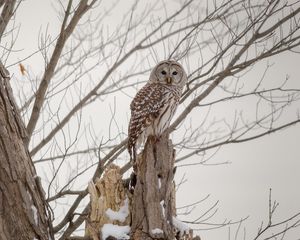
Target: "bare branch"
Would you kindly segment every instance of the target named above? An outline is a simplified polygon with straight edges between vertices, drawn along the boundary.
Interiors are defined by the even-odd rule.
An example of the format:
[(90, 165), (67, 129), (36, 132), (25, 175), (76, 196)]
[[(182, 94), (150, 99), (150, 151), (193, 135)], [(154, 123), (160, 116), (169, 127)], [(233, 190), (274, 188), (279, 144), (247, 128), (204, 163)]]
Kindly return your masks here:
[(57, 65), (63, 49), (66, 42), (74, 30), (79, 21), (82, 17), (93, 5), (95, 1), (88, 5), (88, 0), (81, 0), (78, 6), (75, 11), (73, 17), (67, 25), (68, 18), (69, 18), (73, 0), (69, 0), (64, 19), (62, 24), (60, 33), (56, 43), (56, 45), (50, 60), (46, 67), (46, 69), (41, 81), (39, 88), (37, 91), (35, 100), (31, 116), (29, 121), (27, 125), (28, 138), (27, 145), (28, 145), (33, 132), (35, 128), (37, 122), (39, 118), (41, 109), (45, 100), (45, 95)]

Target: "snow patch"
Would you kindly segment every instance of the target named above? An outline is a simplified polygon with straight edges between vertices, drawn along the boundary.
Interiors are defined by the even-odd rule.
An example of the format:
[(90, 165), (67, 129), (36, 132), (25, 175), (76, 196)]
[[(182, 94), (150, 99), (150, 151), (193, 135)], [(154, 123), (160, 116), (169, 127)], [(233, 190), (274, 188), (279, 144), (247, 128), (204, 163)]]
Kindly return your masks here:
[(185, 234), (189, 234), (189, 231), (190, 229), (187, 224), (184, 223), (179, 220), (175, 217), (172, 218), (174, 227), (180, 231), (180, 236), (183, 236)]
[(33, 213), (35, 224), (38, 225), (38, 217), (37, 212), (38, 212), (36, 207), (33, 205), (31, 205), (31, 208)]
[(108, 237), (111, 236), (117, 239), (130, 239), (129, 235), (128, 235), (130, 231), (131, 230), (129, 226), (121, 226), (110, 224), (104, 224), (101, 231), (102, 233), (102, 240), (104, 240)]
[[(38, 225), (38, 212), (36, 207), (35, 207), (32, 203), (31, 208), (33, 214), (34, 220), (36, 225)], [(32, 202), (32, 197), (29, 191), (27, 189), (26, 191), (29, 198), (29, 201)]]
[(123, 206), (118, 210), (120, 211), (114, 211), (110, 208), (107, 209), (106, 212), (105, 212), (109, 219), (113, 221), (117, 220), (121, 222), (124, 222), (129, 214), (129, 209), (128, 205), (129, 201), (128, 198), (125, 198)]
[(161, 179), (162, 178), (158, 177), (158, 184), (159, 190), (161, 187)]
[(156, 228), (151, 230), (152, 234), (163, 234), (163, 230), (160, 229), (160, 228)]
[(165, 210), (164, 205), (164, 201), (163, 199), (160, 203), (162, 210), (163, 217), (165, 217)]

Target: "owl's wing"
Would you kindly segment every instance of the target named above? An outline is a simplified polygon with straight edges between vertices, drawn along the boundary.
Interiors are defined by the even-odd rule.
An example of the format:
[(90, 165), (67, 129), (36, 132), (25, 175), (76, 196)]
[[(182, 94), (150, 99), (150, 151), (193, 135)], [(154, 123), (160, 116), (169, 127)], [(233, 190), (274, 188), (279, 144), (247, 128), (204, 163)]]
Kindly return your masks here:
[(131, 109), (131, 117), (128, 130), (128, 137), (129, 135), (128, 143), (128, 147), (129, 153), (132, 153), (132, 150), (135, 151), (134, 147), (138, 138), (142, 133), (145, 129), (147, 127), (153, 123), (154, 119), (158, 117), (161, 109), (162, 109), (164, 104), (162, 100), (164, 89), (158, 84), (146, 84), (143, 88), (139, 90), (139, 91), (131, 103), (130, 107)]
[[(163, 92), (164, 89), (158, 84), (147, 84), (141, 89), (140, 89), (134, 98), (130, 105), (131, 113), (132, 114), (139, 116), (141, 115), (145, 117), (149, 115), (157, 115), (163, 104), (161, 101), (162, 100)], [(156, 117), (158, 116), (153, 116)]]

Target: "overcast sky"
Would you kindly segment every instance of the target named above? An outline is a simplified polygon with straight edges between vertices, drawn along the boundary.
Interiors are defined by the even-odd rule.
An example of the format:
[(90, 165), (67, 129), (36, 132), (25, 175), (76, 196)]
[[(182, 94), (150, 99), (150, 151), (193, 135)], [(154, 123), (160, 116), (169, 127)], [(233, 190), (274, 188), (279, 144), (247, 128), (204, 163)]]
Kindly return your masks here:
[[(237, 221), (245, 217), (250, 216), (243, 225), (247, 230), (247, 236), (254, 236), (262, 220), (267, 222), (269, 189), (272, 188), (272, 198), (280, 203), (275, 219), (285, 219), (300, 210), (300, 192), (299, 188), (300, 178), (300, 126), (293, 127), (265, 137), (245, 143), (225, 146), (213, 157), (213, 163), (226, 162), (230, 163), (213, 166), (204, 166), (182, 167), (177, 170), (176, 177), (178, 183), (185, 173), (186, 182), (180, 187), (177, 193), (177, 207), (195, 202), (209, 195), (208, 200), (196, 207), (190, 217), (182, 216), (178, 218), (186, 220), (191, 220), (202, 214), (218, 200), (218, 211), (211, 222), (221, 222), (226, 219)], [(21, 5), (15, 22), (21, 26), (16, 47), (21, 52), (12, 54), (7, 64), (12, 63), (37, 50), (38, 38), (38, 32), (46, 30), (48, 23), (48, 32), (56, 31), (59, 22), (52, 5), (48, 1), (32, 0), (26, 0)], [(300, 56), (292, 53), (287, 53), (271, 59), (269, 63), (273, 64), (266, 77), (267, 81), (274, 82), (282, 81), (289, 74), (291, 87), (300, 89)], [(209, 231), (204, 230), (197, 233), (205, 240), (220, 239), (228, 239), (228, 226), (222, 229)], [(43, 65), (38, 58), (34, 57), (23, 62), (24, 66), (30, 66), (30, 71), (35, 72), (36, 75), (43, 70)], [(267, 62), (261, 62), (262, 69), (255, 68), (251, 74), (247, 75), (248, 78), (259, 76)], [(229, 105), (223, 105), (219, 111), (219, 115), (230, 113)], [(300, 230), (286, 236), (286, 239), (298, 239), (300, 234)], [(16, 77), (20, 76), (18, 66), (14, 66), (9, 69)], [(198, 111), (193, 116), (195, 121), (200, 120), (205, 115)], [(237, 225), (233, 225), (230, 234), (234, 235)], [(129, 120), (124, 118), (122, 124), (126, 126)], [(128, 111), (128, 100), (125, 100), (126, 106), (124, 111)], [(294, 119), (294, 115), (284, 117), (288, 119)], [(121, 15), (123, 9), (118, 9)], [(89, 113), (90, 117), (95, 113)], [(118, 102), (122, 102), (121, 97)], [(165, 1), (168, 3), (173, 1)]]

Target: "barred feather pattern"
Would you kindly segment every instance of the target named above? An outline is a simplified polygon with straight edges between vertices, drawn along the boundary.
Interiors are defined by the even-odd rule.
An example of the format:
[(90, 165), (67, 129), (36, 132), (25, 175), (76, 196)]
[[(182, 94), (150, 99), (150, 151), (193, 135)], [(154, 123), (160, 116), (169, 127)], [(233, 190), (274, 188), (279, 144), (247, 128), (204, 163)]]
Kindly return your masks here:
[(146, 141), (148, 136), (152, 135), (156, 137), (160, 137), (163, 132), (169, 127), (171, 120), (174, 115), (179, 102), (182, 90), (182, 87), (178, 86), (171, 86), (155, 83), (147, 83), (137, 94), (131, 103), (130, 107), (131, 109), (131, 117), (128, 130), (128, 151), (130, 155), (131, 160), (135, 161), (136, 157), (136, 153), (138, 146)]

